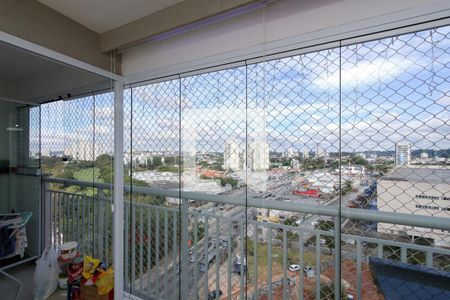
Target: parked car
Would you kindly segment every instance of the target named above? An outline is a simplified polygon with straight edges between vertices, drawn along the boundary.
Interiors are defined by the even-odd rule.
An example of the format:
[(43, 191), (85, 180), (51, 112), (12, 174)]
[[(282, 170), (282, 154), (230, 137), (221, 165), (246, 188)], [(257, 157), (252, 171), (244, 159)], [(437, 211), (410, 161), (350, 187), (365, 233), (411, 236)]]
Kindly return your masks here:
[(307, 265), (304, 267), (304, 272), (306, 273), (311, 270), (313, 270), (313, 268), (311, 266)]
[(308, 279), (309, 278), (314, 278), (315, 276), (315, 269), (313, 267), (306, 265), (308, 266), (305, 266), (303, 270), (304, 270), (304, 275), (306, 275)]
[(201, 273), (205, 273), (206, 271), (206, 267), (204, 263), (199, 263), (199, 269)]
[(294, 272), (296, 272), (300, 270), (300, 265), (296, 264), (291, 264), (289, 267), (289, 271)]
[(223, 293), (220, 289), (218, 292), (218, 294), (216, 290), (215, 290), (208, 292), (208, 300), (210, 300), (219, 299), (220, 297)]

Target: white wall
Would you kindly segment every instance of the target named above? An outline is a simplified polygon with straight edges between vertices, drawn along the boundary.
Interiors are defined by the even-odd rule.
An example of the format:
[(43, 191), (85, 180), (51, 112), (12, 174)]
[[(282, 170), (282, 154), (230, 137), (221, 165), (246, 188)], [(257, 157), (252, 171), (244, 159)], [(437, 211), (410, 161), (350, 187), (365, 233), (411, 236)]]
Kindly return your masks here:
[(396, 22), (395, 26), (403, 25), (450, 15), (450, 1), (438, 0), (434, 1), (418, 0), (374, 0), (277, 0), (266, 8), (247, 14), (182, 35), (158, 42), (152, 42), (124, 52), (122, 56), (122, 70), (128, 82), (154, 78), (242, 59), (254, 57), (263, 53), (272, 53), (307, 45), (314, 45), (323, 40), (333, 41), (337, 39), (394, 27), (392, 22)]

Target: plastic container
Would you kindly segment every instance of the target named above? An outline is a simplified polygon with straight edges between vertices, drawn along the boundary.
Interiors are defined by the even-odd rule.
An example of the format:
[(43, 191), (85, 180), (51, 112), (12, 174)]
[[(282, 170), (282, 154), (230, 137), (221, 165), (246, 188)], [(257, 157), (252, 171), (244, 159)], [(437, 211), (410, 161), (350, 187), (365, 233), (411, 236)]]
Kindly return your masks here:
[(65, 290), (69, 287), (68, 286), (67, 280), (68, 278), (64, 276), (60, 276), (58, 279), (58, 285), (59, 289), (64, 290)]
[(68, 282), (71, 284), (81, 279), (83, 271), (83, 265), (84, 265), (82, 257), (78, 257), (71, 261), (68, 265), (67, 271), (68, 275)]
[(77, 253), (77, 249), (76, 251), (77, 246), (77, 242), (73, 241), (66, 243), (59, 246), (60, 251), (60, 255), (63, 260), (69, 260), (75, 257), (76, 257)]

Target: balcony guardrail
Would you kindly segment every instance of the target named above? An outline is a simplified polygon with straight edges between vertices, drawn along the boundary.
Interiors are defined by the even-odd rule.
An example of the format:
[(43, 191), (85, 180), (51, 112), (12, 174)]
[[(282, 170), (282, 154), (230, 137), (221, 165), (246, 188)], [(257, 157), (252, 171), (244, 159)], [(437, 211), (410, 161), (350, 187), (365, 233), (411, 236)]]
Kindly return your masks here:
[[(177, 298), (180, 291), (184, 297), (206, 299), (214, 292), (228, 299), (244, 298), (255, 299), (267, 294), (268, 299), (321, 299), (325, 285), (333, 285), (331, 289), (354, 291), (354, 299), (364, 299), (367, 288), (363, 275), (368, 272), (367, 265), (371, 257), (396, 260), (402, 263), (418, 263), (430, 268), (443, 269), (437, 260), (443, 257), (450, 258), (450, 249), (353, 234), (342, 233), (338, 230), (325, 231), (310, 227), (308, 223), (296, 226), (256, 221), (247, 216), (260, 207), (332, 218), (336, 229), (346, 219), (380, 222), (442, 230), (450, 230), (450, 223), (444, 218), (364, 210), (331, 206), (311, 205), (269, 200), (265, 200), (143, 187), (125, 186), (124, 192), (136, 195), (160, 196), (181, 199), (180, 208), (167, 207), (125, 200), (124, 212), (125, 232), (125, 285), (132, 293), (146, 298), (165, 299)], [(110, 264), (112, 257), (112, 198), (105, 195), (113, 190), (113, 186), (109, 184), (50, 178), (44, 178), (46, 197), (51, 209), (51, 240), (57, 244), (73, 240), (79, 241), (81, 251), (95, 256)], [(188, 206), (188, 200), (217, 204), (228, 207), (219, 214), (198, 210)], [(52, 189), (50, 183), (95, 189), (91, 196)], [(344, 267), (355, 268), (351, 279), (343, 281), (340, 272)], [(295, 261), (299, 270), (290, 271), (288, 266)], [(323, 281), (321, 274), (326, 274), (331, 282)], [(419, 252), (423, 259), (413, 262)], [(340, 300), (338, 292), (331, 297)], [(311, 272), (316, 280), (310, 280)]]

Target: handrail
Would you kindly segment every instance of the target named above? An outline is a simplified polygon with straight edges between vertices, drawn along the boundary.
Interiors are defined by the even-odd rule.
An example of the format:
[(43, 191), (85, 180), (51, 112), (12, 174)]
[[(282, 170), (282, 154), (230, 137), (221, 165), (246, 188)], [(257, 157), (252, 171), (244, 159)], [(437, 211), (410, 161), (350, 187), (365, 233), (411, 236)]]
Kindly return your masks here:
[[(339, 215), (343, 218), (354, 219), (410, 226), (414, 226), (432, 229), (445, 230), (450, 231), (450, 219), (441, 217), (427, 216), (398, 213), (376, 211), (363, 209), (349, 208), (342, 208), (339, 212), (339, 207), (335, 206), (314, 205), (270, 200), (265, 199), (230, 196), (192, 192), (180, 191), (172, 189), (165, 189), (124, 185), (124, 192), (156, 196), (160, 196), (176, 198), (180, 198), (199, 201), (241, 206), (245, 205), (249, 207), (272, 209), (301, 213), (321, 215), (334, 217)], [(69, 180), (58, 178), (43, 177), (43, 182), (55, 183), (85, 187), (113, 190), (113, 185), (111, 184), (73, 180)]]

